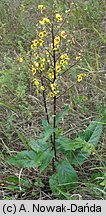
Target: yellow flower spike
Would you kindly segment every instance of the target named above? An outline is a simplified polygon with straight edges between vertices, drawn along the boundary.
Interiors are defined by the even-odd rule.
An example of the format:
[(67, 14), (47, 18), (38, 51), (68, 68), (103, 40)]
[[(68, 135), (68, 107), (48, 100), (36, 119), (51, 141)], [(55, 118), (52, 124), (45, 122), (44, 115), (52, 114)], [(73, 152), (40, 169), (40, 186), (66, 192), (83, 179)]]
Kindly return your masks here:
[(63, 20), (61, 15), (57, 13), (56, 16), (56, 18), (57, 22), (61, 22)]
[(65, 31), (62, 31), (61, 33), (61, 37), (65, 39), (66, 39), (67, 35)]
[(45, 6), (43, 5), (38, 5), (38, 9), (40, 9), (40, 11), (42, 14), (44, 9), (45, 11)]
[(20, 64), (21, 63), (25, 60), (21, 57), (19, 59)]
[(46, 89), (44, 88), (46, 87), (42, 86), (39, 88), (43, 91)]
[(80, 82), (82, 81), (82, 74), (78, 74), (80, 75), (77, 75), (77, 81)]

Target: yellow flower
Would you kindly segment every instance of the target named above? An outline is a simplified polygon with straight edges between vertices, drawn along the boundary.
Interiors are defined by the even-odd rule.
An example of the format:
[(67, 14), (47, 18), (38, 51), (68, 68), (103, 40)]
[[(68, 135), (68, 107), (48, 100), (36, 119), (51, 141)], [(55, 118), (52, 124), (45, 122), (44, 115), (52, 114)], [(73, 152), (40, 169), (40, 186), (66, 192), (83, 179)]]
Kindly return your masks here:
[(45, 88), (46, 87), (42, 86), (40, 87), (43, 92), (45, 89)]
[(69, 60), (69, 58), (67, 54), (62, 54), (60, 57), (60, 59)]
[(75, 44), (75, 41), (73, 37), (71, 39), (73, 44)]
[(60, 60), (60, 65), (64, 65), (65, 64), (65, 60), (63, 59)]
[(20, 64), (21, 63), (24, 61), (22, 57), (20, 57), (19, 60)]
[(34, 53), (34, 56), (36, 59), (40, 57), (39, 56), (37, 53)]
[(57, 46), (59, 45), (54, 43), (54, 49), (53, 48), (53, 44), (51, 44), (51, 47), (53, 50), (57, 50), (59, 46)]
[(46, 31), (43, 31), (43, 35), (44, 37), (48, 34), (47, 33)]
[(41, 63), (39, 68), (41, 71), (45, 70), (43, 63), (42, 65)]
[(44, 25), (46, 23), (52, 24), (51, 23), (49, 18), (44, 18), (43, 20), (39, 21), (41, 25)]
[(54, 46), (58, 44), (60, 41), (60, 37), (58, 36), (54, 38)]
[(56, 67), (56, 71), (58, 74), (61, 70), (61, 68), (58, 64)]
[(39, 35), (40, 38), (43, 38), (44, 34), (43, 36), (43, 32), (40, 32)]
[(45, 11), (45, 6), (43, 5), (38, 5), (38, 9), (40, 9), (40, 11), (42, 14), (44, 9)]
[(56, 90), (56, 83), (55, 82), (50, 85), (51, 87), (52, 92)]
[(34, 39), (33, 44), (34, 47), (36, 47), (39, 42), (37, 41), (39, 40)]
[(39, 33), (39, 37), (42, 38), (46, 36), (48, 34), (46, 33), (48, 32), (44, 31)]
[(40, 58), (41, 62), (45, 63), (46, 59), (44, 58)]
[(36, 68), (32, 67), (32, 72), (34, 76), (36, 73)]
[(61, 22), (62, 20), (62, 16), (61, 15), (57, 13), (56, 16), (56, 18), (57, 22)]
[(34, 60), (34, 65), (37, 69), (39, 67), (39, 63), (35, 61)]
[(54, 79), (54, 72), (50, 72), (48, 75), (48, 76), (50, 79)]
[(34, 85), (38, 87), (39, 86), (39, 82), (36, 78), (34, 79), (33, 80)]
[(40, 46), (42, 46), (44, 41), (41, 39), (39, 41)]
[(82, 81), (82, 78), (83, 74), (79, 74), (78, 76), (77, 74), (77, 81), (80, 82)]
[(61, 37), (65, 39), (66, 39), (67, 35), (65, 31), (62, 31), (61, 33)]

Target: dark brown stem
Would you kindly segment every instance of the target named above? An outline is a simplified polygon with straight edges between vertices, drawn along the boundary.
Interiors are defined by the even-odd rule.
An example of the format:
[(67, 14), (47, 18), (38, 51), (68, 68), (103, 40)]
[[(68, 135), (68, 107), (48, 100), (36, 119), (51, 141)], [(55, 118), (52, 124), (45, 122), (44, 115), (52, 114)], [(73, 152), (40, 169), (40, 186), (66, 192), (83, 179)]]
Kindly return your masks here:
[[(45, 109), (46, 117), (48, 124), (50, 123), (49, 120), (49, 118), (47, 106), (45, 93), (45, 89), (42, 94), (43, 94), (43, 100)], [(52, 163), (52, 167), (53, 173), (56, 171), (54, 163), (54, 159), (53, 157)], [(42, 72), (40, 78), (41, 76), (41, 82), (42, 86), (46, 87), (44, 86), (43, 75)], [(53, 148), (53, 141), (52, 134), (50, 137), (52, 145), (52, 150)]]
[[(52, 25), (52, 37), (53, 51), (53, 63), (54, 73), (54, 77), (53, 82), (57, 81), (56, 80), (56, 59), (54, 47), (54, 37), (53, 24)], [(53, 127), (55, 131), (56, 125), (56, 96), (54, 96), (54, 101), (53, 105), (54, 103), (53, 110)], [(54, 130), (53, 135), (53, 143), (52, 147), (54, 151), (54, 161), (58, 160), (57, 159), (56, 152), (56, 134)]]

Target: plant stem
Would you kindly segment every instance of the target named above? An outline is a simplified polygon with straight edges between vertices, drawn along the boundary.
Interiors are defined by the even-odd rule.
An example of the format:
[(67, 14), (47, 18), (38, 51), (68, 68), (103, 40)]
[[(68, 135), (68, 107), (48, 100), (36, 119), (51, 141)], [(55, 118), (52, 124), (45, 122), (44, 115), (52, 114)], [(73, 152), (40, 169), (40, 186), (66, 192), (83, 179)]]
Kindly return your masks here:
[[(42, 94), (43, 96), (43, 100), (45, 109), (46, 117), (48, 124), (51, 123), (49, 121), (49, 117), (48, 112), (46, 98), (45, 93), (45, 89)], [(54, 163), (54, 159), (53, 157), (52, 163), (52, 167), (53, 173), (56, 171)], [(42, 72), (40, 78), (41, 76), (41, 82), (42, 86), (46, 87), (44, 85), (43, 77)], [(54, 145), (53, 142), (52, 134), (50, 137), (52, 145), (52, 150)]]
[[(54, 47), (54, 37), (53, 24), (52, 25), (52, 37), (53, 51), (53, 63), (54, 73), (54, 77), (53, 84), (56, 80), (56, 59)], [(56, 96), (54, 96), (53, 109), (53, 127), (55, 130), (56, 126)], [(54, 151), (54, 161), (58, 160), (57, 159), (56, 152), (56, 134), (54, 130), (53, 135), (53, 143), (52, 147)]]

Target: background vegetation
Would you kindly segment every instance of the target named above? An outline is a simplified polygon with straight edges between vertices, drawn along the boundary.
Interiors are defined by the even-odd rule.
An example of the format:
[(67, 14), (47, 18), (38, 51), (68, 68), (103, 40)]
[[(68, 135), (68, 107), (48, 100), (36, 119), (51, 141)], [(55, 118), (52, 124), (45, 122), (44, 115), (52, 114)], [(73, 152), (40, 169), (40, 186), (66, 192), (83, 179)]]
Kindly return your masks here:
[[(48, 9), (48, 14), (51, 14), (51, 5), (53, 5), (53, 0), (48, 1), (32, 0), (1, 0), (0, 3), (0, 64), (0, 191), (0, 199), (54, 199), (56, 196), (55, 191), (51, 190), (49, 183), (49, 176), (50, 174), (48, 169), (42, 173), (36, 168), (18, 168), (7, 161), (8, 157), (17, 153), (25, 149), (29, 139), (33, 139), (38, 138), (43, 129), (42, 124), (42, 118), (44, 115), (44, 108), (42, 104), (42, 96), (36, 97), (35, 92), (35, 88), (32, 82), (32, 76), (30, 68), (27, 64), (19, 64), (19, 59), (21, 55), (25, 57), (36, 34), (35, 30), (39, 19), (37, 11), (38, 4), (44, 4)], [(63, 133), (66, 137), (74, 139), (79, 134), (86, 129), (91, 122), (98, 119), (102, 119), (103, 128), (101, 137), (95, 150), (82, 165), (75, 167), (76, 172), (79, 178), (77, 187), (73, 191), (62, 194), (59, 198), (64, 199), (106, 199), (106, 172), (105, 168), (106, 154), (106, 131), (105, 127), (106, 123), (106, 76), (105, 47), (106, 43), (105, 34), (105, 22), (106, 18), (105, 11), (105, 0), (73, 1), (69, 0), (65, 1), (56, 0), (55, 3), (58, 10), (63, 12), (69, 9), (71, 10), (68, 20), (70, 35), (75, 39), (74, 52), (78, 53), (80, 50), (83, 54), (83, 59), (78, 64), (71, 68), (69, 74), (73, 73), (73, 77), (69, 79), (66, 75), (63, 80), (63, 90), (72, 85), (74, 86), (68, 90), (60, 99), (58, 103), (58, 110), (61, 114), (64, 109), (64, 105), (68, 106), (69, 110), (67, 115), (63, 117), (59, 127), (64, 128)], [(87, 74), (86, 78), (79, 83), (77, 82), (73, 85), (73, 80), (80, 72), (84, 72)], [(74, 63), (72, 57), (72, 64)], [(97, 130), (99, 134), (99, 127)]]

